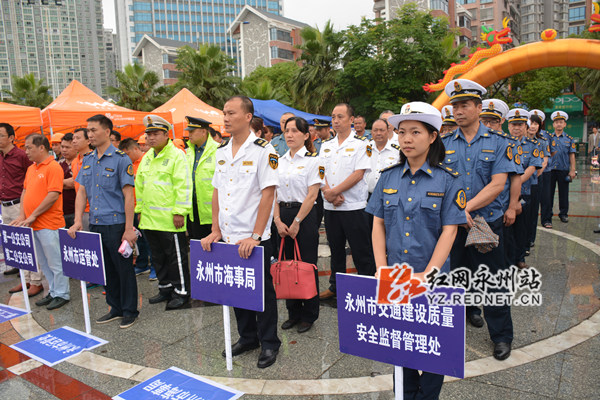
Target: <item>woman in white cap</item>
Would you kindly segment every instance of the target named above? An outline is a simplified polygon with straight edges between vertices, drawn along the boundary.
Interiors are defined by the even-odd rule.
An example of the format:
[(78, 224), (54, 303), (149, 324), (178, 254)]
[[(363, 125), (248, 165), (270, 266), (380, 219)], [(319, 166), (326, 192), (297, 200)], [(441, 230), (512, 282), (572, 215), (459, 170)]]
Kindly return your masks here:
[[(420, 102), (412, 102), (403, 106), (400, 114), (389, 117), (388, 122), (398, 129), (398, 137), (401, 150), (399, 163), (383, 170), (366, 210), (374, 216), (372, 237), (374, 254), (377, 267), (406, 263), (412, 267), (416, 278), (426, 281), (426, 276), (436, 268), (446, 273), (450, 271), (449, 256), (459, 225), (466, 223), (466, 196), (459, 174), (441, 165), (446, 151), (439, 134), (443, 122), (440, 112), (431, 105)], [(411, 399), (416, 398), (437, 399), (444, 379), (441, 375), (404, 368), (404, 396)]]

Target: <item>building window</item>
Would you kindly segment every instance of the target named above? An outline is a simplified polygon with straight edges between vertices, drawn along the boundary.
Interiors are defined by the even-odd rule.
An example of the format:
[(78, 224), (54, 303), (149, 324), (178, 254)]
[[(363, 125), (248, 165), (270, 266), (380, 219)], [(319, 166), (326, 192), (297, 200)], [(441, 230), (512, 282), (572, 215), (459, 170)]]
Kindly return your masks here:
[(480, 20), (484, 21), (485, 20), (490, 20), (494, 18), (494, 9), (492, 8), (484, 8), (480, 10)]
[(271, 46), (271, 58), (274, 59), (278, 58), (279, 59), (292, 60), (294, 59), (293, 54), (293, 52), (289, 50), (279, 48), (275, 46)]
[(569, 9), (569, 21), (573, 21), (586, 19), (585, 18), (585, 5), (584, 7), (580, 7), (574, 8)]
[(150, 2), (134, 1), (133, 8), (134, 11), (150, 11), (152, 10)]
[(282, 41), (290, 43), (294, 43), (290, 32), (275, 28), (270, 28), (270, 40), (275, 40)]
[(458, 22), (459, 27), (461, 27), (469, 29), (471, 28), (471, 20), (466, 16), (463, 15), (459, 16), (459, 24)]
[(448, 2), (445, 0), (431, 0), (431, 9), (434, 10), (440, 10), (446, 13), (448, 13)]
[(580, 26), (575, 26), (569, 27), (569, 35), (576, 34), (574, 35), (578, 35), (582, 33), (585, 27), (584, 25), (578, 25)]

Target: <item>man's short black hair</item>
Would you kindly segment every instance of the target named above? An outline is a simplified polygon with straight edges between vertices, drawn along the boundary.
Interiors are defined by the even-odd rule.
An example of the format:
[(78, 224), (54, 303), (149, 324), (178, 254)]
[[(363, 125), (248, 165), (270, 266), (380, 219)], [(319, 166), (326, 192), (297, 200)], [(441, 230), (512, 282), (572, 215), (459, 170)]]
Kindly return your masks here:
[(50, 144), (48, 139), (43, 135), (38, 133), (27, 135), (26, 140), (31, 140), (33, 145), (37, 147), (42, 146), (47, 150), (45, 151), (50, 151)]
[(250, 98), (246, 96), (240, 95), (236, 95), (231, 97), (226, 101), (228, 102), (235, 99), (240, 99), (242, 103), (242, 109), (247, 113), (251, 113), (254, 117), (254, 107), (252, 102)]
[(13, 126), (7, 123), (0, 123), (0, 128), (5, 128), (5, 129), (7, 133), (8, 137), (15, 136), (15, 132)]
[(125, 138), (120, 142), (119, 146), (119, 150), (128, 150), (135, 147), (136, 148), (140, 148), (139, 145), (136, 140), (135, 140), (131, 138)]
[(97, 114), (87, 119), (87, 122), (97, 122), (105, 129), (113, 130), (113, 124), (111, 120), (109, 118), (102, 114)]
[(83, 127), (82, 127), (74, 130), (73, 134), (79, 131), (83, 132), (84, 138), (87, 140), (89, 140), (88, 133), (88, 129)]
[(112, 130), (110, 134), (110, 136), (115, 136), (115, 138), (117, 141), (121, 141), (121, 135), (118, 131)]
[(218, 131), (211, 127), (209, 127), (209, 131), (212, 138), (218, 137), (222, 139), (223, 136), (222, 135), (220, 131)]
[(61, 142), (64, 141), (72, 142), (73, 138), (73, 134), (72, 133), (68, 133), (66, 134), (65, 134), (61, 140)]
[(354, 109), (350, 104), (346, 103), (339, 103), (333, 108), (340, 106), (345, 106), (347, 109), (347, 113), (350, 117), (354, 117), (354, 113), (355, 113)]

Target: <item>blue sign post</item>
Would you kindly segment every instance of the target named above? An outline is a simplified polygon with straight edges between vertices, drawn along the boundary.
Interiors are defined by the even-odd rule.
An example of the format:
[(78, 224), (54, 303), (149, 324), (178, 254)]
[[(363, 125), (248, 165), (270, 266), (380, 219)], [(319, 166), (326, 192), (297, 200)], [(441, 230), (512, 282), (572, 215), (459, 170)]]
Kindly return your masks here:
[(62, 327), (10, 346), (12, 348), (32, 358), (49, 366), (53, 366), (86, 350), (90, 350), (107, 343), (107, 341), (79, 331), (69, 327)]
[[(38, 271), (36, 259), (35, 246), (32, 227), (20, 227), (2, 224), (1, 229), (2, 238), (1, 240), (4, 251), (5, 264), (10, 267), (36, 272)], [(31, 310), (26, 288), (27, 287), (24, 274), (20, 274), (22, 288), (23, 288), (24, 301), (28, 314)]]
[(91, 333), (91, 327), (86, 282), (90, 282), (102, 285), (106, 284), (105, 272), (101, 240), (101, 235), (97, 233), (87, 232), (80, 231), (76, 233), (76, 239), (69, 237), (67, 229), (59, 229), (59, 239), (61, 251), (63, 273), (68, 277), (80, 280), (82, 294), (86, 333)]
[(174, 366), (114, 397), (115, 400), (200, 400), (233, 400), (242, 396), (243, 392), (230, 388), (210, 380), (180, 369), (175, 367)]
[[(425, 295), (411, 299), (409, 304), (378, 305), (376, 295), (377, 279), (370, 277), (342, 274), (337, 274), (337, 295), (339, 339), (341, 352), (399, 366), (460, 378), (464, 377), (465, 331), (465, 305), (430, 305)], [(465, 289), (440, 287), (427, 294), (436, 294), (432, 298), (442, 294), (447, 299), (457, 298), (456, 294), (462, 295)]]
[(222, 243), (212, 243), (210, 252), (204, 251), (199, 240), (190, 240), (190, 249), (191, 297), (193, 298), (223, 305), (224, 328), (227, 370), (232, 370), (231, 342), (229, 306), (261, 312), (264, 311), (264, 267), (263, 248), (258, 246), (253, 249), (251, 256), (247, 259), (242, 259), (237, 251), (240, 246)]

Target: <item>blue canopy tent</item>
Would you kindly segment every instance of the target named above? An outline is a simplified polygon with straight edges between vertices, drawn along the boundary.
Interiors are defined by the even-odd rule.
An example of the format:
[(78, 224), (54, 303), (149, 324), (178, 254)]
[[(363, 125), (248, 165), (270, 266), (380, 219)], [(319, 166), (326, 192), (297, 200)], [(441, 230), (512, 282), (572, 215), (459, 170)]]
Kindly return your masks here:
[(331, 117), (318, 115), (304, 112), (285, 105), (275, 100), (263, 100), (251, 99), (254, 105), (254, 115), (263, 119), (266, 126), (271, 126), (275, 127), (276, 131), (279, 132), (280, 123), (280, 118), (284, 113), (289, 112), (296, 116), (304, 118), (311, 124), (315, 118), (323, 120), (331, 121)]

